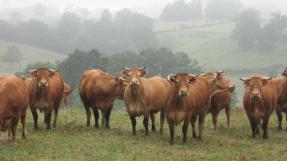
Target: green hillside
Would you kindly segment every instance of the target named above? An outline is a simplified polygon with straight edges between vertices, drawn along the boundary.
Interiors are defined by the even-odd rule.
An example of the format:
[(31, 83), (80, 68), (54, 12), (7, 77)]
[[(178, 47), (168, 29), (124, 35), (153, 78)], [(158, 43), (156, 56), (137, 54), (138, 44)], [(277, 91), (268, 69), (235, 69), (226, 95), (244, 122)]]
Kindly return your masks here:
[(264, 53), (253, 50), (254, 51), (244, 51), (239, 48), (236, 43), (230, 38), (235, 25), (233, 22), (210, 24), (198, 24), (190, 22), (157, 22), (153, 30), (157, 33), (157, 37), (161, 46), (168, 47), (175, 51), (183, 51), (189, 53), (191, 57), (197, 59), (205, 71), (211, 71), (224, 70), (232, 80), (236, 83), (240, 102), (243, 94), (243, 85), (239, 78), (240, 77), (248, 77), (259, 72), (264, 73), (265, 69), (281, 66), (287, 66), (286, 60), (287, 56), (287, 45), (271, 53)]
[(0, 39), (0, 56), (4, 54), (8, 46), (13, 46), (11, 45), (17, 46), (22, 53), (23, 54), (23, 58), (20, 63), (21, 64), (15, 64), (13, 68), (8, 64), (1, 61), (0, 62), (0, 75), (10, 74), (15, 72), (17, 71), (21, 71), (29, 64), (35, 62), (50, 62), (54, 63), (55, 61), (60, 60), (65, 58), (66, 57), (62, 54), (57, 53), (42, 49), (21, 44), (4, 41), (1, 41)]

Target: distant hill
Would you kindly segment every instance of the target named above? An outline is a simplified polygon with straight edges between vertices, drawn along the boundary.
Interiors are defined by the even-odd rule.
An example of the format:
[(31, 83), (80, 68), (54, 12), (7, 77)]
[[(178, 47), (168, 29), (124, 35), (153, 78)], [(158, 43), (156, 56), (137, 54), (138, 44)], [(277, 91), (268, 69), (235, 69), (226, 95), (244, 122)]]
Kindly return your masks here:
[(64, 59), (65, 57), (63, 54), (57, 53), (42, 49), (26, 45), (15, 43), (5, 41), (1, 41), (0, 39), (0, 56), (5, 53), (7, 47), (13, 45), (18, 47), (19, 49), (23, 54), (23, 59), (22, 59), (20, 64), (15, 64), (13, 70), (10, 65), (10, 64), (5, 63), (0, 60), (0, 75), (4, 75), (14, 73), (18, 71), (22, 71), (28, 64), (36, 62), (48, 62), (55, 63), (56, 61)]
[(206, 24), (191, 22), (157, 22), (155, 25), (154, 30), (161, 46), (168, 47), (175, 51), (183, 51), (189, 53), (191, 57), (197, 59), (205, 71), (211, 71), (224, 70), (228, 76), (230, 76), (237, 86), (237, 90), (240, 101), (243, 94), (243, 87), (242, 82), (238, 79), (241, 77), (248, 77), (257, 73), (269, 74), (271, 71), (280, 73), (284, 66), (287, 66), (286, 60), (287, 56), (287, 45), (278, 49), (271, 53), (267, 53), (255, 51), (242, 51), (231, 38), (232, 31), (236, 25), (233, 22)]

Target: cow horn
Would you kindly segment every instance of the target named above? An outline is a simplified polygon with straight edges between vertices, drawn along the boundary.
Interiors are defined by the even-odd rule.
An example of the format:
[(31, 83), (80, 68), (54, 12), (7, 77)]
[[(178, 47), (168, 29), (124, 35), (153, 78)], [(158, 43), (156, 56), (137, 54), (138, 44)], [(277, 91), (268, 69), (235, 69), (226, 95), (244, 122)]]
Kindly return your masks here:
[(271, 80), (273, 78), (271, 77), (264, 77), (261, 79), (266, 80)]
[(198, 75), (200, 76), (206, 76), (206, 73), (202, 73), (200, 74)]
[(217, 74), (221, 74), (225, 72), (223, 71), (218, 71)]
[(190, 74), (189, 75), (189, 76), (194, 78), (198, 77), (198, 75)]
[(58, 71), (50, 68), (49, 67), (49, 71), (52, 72), (56, 72)]
[(145, 65), (144, 67), (141, 67), (140, 70), (145, 70), (146, 69)]
[(27, 73), (31, 73), (29, 74), (36, 72), (38, 70), (34, 69), (30, 69), (32, 70), (28, 70)]
[(246, 81), (250, 79), (247, 78), (240, 78), (241, 81)]
[(175, 74), (169, 74), (167, 77), (168, 80), (171, 80), (172, 77), (175, 77)]
[(123, 67), (123, 70), (129, 70), (131, 68)]

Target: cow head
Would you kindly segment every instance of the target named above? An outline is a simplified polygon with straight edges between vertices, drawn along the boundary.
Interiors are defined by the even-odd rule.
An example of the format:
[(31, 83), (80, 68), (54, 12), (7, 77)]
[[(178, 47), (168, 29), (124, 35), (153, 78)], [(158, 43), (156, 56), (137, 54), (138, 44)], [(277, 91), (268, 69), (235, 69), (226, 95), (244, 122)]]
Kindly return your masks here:
[(208, 81), (211, 87), (212, 92), (212, 96), (213, 95), (220, 92), (228, 92), (226, 91), (233, 92), (235, 89), (235, 85), (230, 79), (226, 78), (223, 71), (218, 71), (220, 72), (214, 72), (216, 73), (211, 72), (203, 74), (200, 74), (200, 76), (201, 76)]
[(54, 76), (57, 71), (52, 69), (44, 68), (40, 68), (36, 69), (30, 70), (27, 72), (30, 74), (36, 79), (37, 85), (40, 88), (47, 88), (49, 86), (49, 82), (48, 84), (50, 78)]
[(131, 87), (132, 91), (136, 92), (139, 86), (140, 86), (141, 78), (142, 76), (143, 78), (146, 74), (146, 67), (138, 67), (128, 68), (124, 67), (122, 73), (123, 78), (127, 81), (128, 85)]
[(283, 76), (287, 77), (287, 66), (282, 74)]
[(261, 93), (262, 89), (272, 78), (273, 77), (269, 77), (253, 76), (255, 77), (247, 78), (240, 78), (240, 80), (244, 82), (245, 87), (250, 90), (250, 99), (262, 100), (260, 99), (262, 99), (262, 95)]
[(197, 77), (198, 76), (186, 73), (178, 73), (176, 74), (172, 74), (168, 76), (168, 80), (170, 80), (175, 86), (177, 90), (179, 98), (180, 97), (188, 96), (189, 94), (189, 89), (190, 85), (194, 83), (196, 81)]

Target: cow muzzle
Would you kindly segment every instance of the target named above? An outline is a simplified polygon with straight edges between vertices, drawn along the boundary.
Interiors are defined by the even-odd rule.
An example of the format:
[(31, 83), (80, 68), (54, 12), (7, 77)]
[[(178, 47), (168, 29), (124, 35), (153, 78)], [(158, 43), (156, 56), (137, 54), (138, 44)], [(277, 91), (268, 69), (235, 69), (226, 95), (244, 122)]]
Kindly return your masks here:
[(262, 98), (259, 91), (253, 91), (251, 94), (251, 98), (257, 99), (261, 99)]
[(178, 93), (179, 97), (189, 96), (187, 95), (189, 94), (187, 89), (185, 88), (183, 88), (179, 90), (179, 95)]
[(130, 82), (130, 86), (139, 86), (139, 81), (136, 79), (132, 79)]
[(48, 82), (47, 81), (43, 81), (43, 80), (39, 82), (39, 87), (42, 88), (48, 87)]

